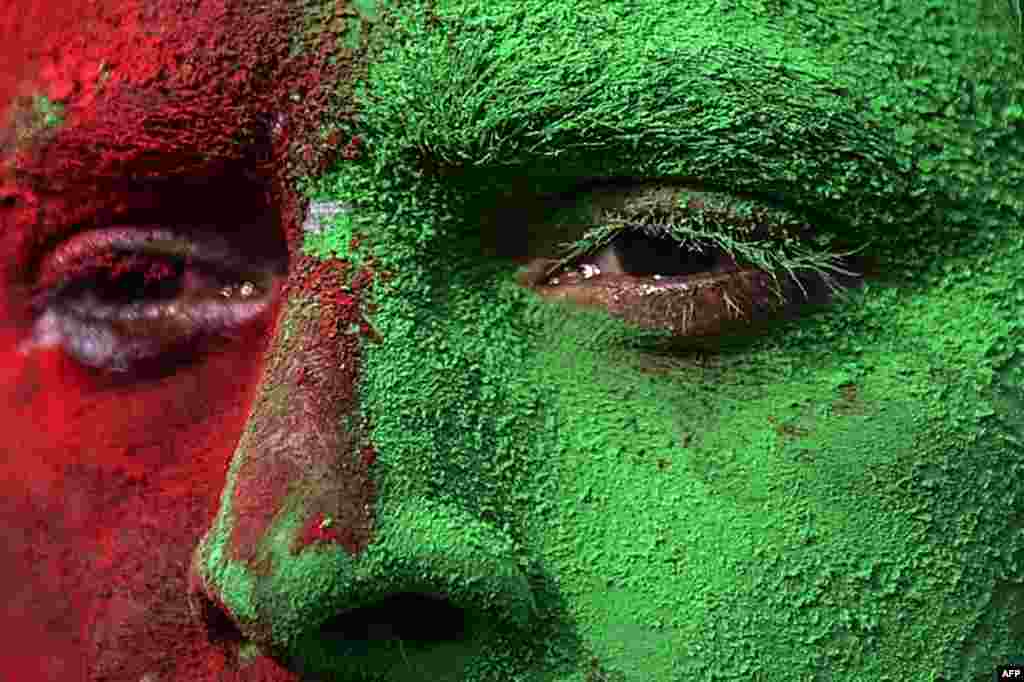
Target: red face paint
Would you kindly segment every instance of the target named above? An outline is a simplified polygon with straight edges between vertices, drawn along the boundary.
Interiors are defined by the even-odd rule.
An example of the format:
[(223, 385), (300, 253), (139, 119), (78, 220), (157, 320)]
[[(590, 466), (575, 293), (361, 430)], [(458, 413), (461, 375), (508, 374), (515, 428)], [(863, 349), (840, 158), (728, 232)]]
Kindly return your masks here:
[[(314, 172), (330, 159), (311, 141), (328, 99), (328, 84), (349, 79), (353, 60), (329, 62), (328, 41), (312, 41), (303, 57), (288, 62), (295, 11), (287, 2), (151, 0), (14, 0), (0, 8), (3, 68), (0, 72), (0, 394), (0, 425), (5, 433), (0, 455), (0, 602), (9, 637), (0, 657), (2, 676), (25, 680), (291, 680), (295, 677), (267, 658), (241, 659), (230, 622), (189, 601), (188, 566), (194, 549), (217, 509), (228, 463), (243, 431), (281, 304), (282, 271), (275, 274), (274, 305), (212, 344), (177, 356), (147, 373), (98, 371), (82, 365), (38, 326), (39, 264), (72, 235), (140, 222), (221, 234), (255, 261), (274, 253), (282, 264), (299, 252), (301, 200), (289, 189), (296, 176)], [(167, 262), (117, 255), (108, 258), (118, 277), (142, 267), (149, 281), (169, 276)], [(105, 262), (102, 253), (88, 262), (99, 268)]]

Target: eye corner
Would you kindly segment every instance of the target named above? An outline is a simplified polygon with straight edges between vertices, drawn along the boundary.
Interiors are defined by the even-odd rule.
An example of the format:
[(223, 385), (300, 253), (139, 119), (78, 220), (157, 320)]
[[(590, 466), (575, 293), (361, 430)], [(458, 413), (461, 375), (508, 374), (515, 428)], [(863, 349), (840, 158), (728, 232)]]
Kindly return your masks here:
[(519, 267), (515, 274), (516, 281), (520, 285), (527, 288), (536, 288), (543, 285), (558, 268), (563, 261), (557, 259), (543, 258), (534, 258), (525, 264)]

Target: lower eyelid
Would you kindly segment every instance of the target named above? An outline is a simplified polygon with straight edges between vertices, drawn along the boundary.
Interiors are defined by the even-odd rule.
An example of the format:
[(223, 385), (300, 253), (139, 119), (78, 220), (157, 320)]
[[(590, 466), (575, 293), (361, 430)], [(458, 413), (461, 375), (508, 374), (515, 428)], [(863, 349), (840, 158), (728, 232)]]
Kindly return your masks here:
[(127, 372), (138, 362), (157, 358), (172, 349), (185, 346), (207, 335), (229, 332), (264, 316), (271, 306), (271, 297), (265, 296), (257, 300), (232, 302), (210, 300), (187, 303), (156, 303), (113, 306), (82, 300), (52, 305), (37, 319), (31, 339), (19, 348), (24, 354), (38, 347), (60, 346), (76, 360), (85, 366), (117, 372)]
[(109, 327), (99, 322), (89, 322), (60, 315), (52, 310), (48, 310), (36, 320), (31, 338), (19, 345), (19, 352), (26, 355), (38, 349), (59, 347), (83, 364), (90, 367), (109, 369), (115, 371), (127, 371), (132, 363), (141, 356), (147, 356), (145, 349), (118, 343)]
[(158, 321), (199, 332), (245, 323), (265, 313), (270, 302), (264, 300), (231, 303), (215, 301), (146, 303), (115, 306), (101, 304), (94, 307), (79, 301), (66, 304), (62, 308), (80, 317), (122, 325), (142, 324)]
[(141, 339), (128, 340), (118, 337), (110, 326), (97, 321), (88, 321), (66, 316), (59, 322), (64, 350), (78, 361), (87, 366), (115, 371), (128, 371), (134, 362), (156, 356), (160, 353), (159, 345), (151, 340)]
[[(591, 279), (577, 279), (567, 284), (534, 286), (535, 291), (545, 298), (603, 308), (613, 315), (638, 326), (669, 331), (675, 336), (695, 338), (716, 336), (737, 325), (757, 321), (773, 313), (794, 310), (808, 302), (819, 303), (824, 301), (804, 301), (800, 286), (788, 276), (780, 276), (776, 283), (768, 273), (757, 270), (746, 269), (727, 273), (663, 278), (659, 280), (629, 275), (614, 275)], [(802, 282), (804, 287), (815, 286), (813, 280), (809, 278)]]

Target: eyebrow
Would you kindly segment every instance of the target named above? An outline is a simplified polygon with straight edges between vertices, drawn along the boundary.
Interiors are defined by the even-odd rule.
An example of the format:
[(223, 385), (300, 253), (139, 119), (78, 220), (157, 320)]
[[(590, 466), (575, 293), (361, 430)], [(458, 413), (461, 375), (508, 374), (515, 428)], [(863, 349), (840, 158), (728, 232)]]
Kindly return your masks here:
[[(555, 181), (573, 174), (579, 177), (674, 179), (780, 200), (803, 210), (820, 210), (828, 216), (849, 216), (867, 225), (878, 215), (891, 215), (908, 193), (914, 175), (900, 157), (893, 131), (870, 123), (870, 91), (852, 92), (808, 52), (786, 47), (786, 36), (752, 26), (752, 35), (736, 35), (672, 19), (680, 35), (635, 36), (637, 29), (626, 27), (614, 48), (600, 49), (566, 33), (532, 39), (501, 28), (486, 36), (517, 58), (496, 60), (472, 46), (479, 37), (472, 29), (456, 36), (454, 46), (439, 40), (434, 51), (398, 50), (387, 67), (388, 77), (373, 80), (374, 102), (365, 114), (400, 146), (419, 150), (421, 162), (473, 180), (515, 172)], [(409, 83), (416, 83), (417, 97), (408, 97)], [(637, 39), (644, 50), (628, 49)], [(857, 212), (842, 210), (856, 204)]]
[(234, 106), (227, 117), (222, 109), (228, 104), (219, 99), (204, 99), (193, 93), (124, 87), (91, 108), (75, 109), (73, 101), (61, 109), (66, 113), (63, 121), (47, 130), (46, 138), (22, 174), (36, 177), (51, 186), (62, 181), (74, 183), (153, 179), (211, 175), (211, 170), (268, 157), (271, 150), (271, 117), (267, 113)]
[[(228, 182), (270, 162), (269, 118), (255, 115), (233, 125), (224, 125), (216, 111), (202, 104), (176, 107), (172, 126), (178, 134), (150, 133), (126, 140), (122, 138), (124, 128), (146, 129), (149, 121), (162, 112), (129, 106), (121, 107), (120, 99), (105, 102), (104, 111), (128, 109), (138, 113), (121, 121), (110, 121), (108, 116), (83, 124), (71, 119), (52, 132), (34, 154), (19, 159), (14, 187), (24, 187), (40, 198), (41, 215), (27, 242), (50, 244), (68, 234), (126, 217), (169, 211), (166, 201), (161, 203), (158, 195), (168, 188), (181, 189)], [(29, 243), (18, 251), (36, 248)], [(76, 198), (73, 204), (63, 200), (70, 196)]]

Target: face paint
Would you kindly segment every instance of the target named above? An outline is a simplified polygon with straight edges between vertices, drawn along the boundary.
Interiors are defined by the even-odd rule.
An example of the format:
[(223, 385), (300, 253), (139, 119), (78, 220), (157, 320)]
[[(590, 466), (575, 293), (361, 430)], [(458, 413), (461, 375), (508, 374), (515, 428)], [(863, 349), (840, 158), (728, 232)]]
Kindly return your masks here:
[[(214, 518), (231, 454), (242, 436), (259, 381), (264, 352), (278, 318), (289, 260), (287, 238), (297, 233), (301, 211), (290, 178), (315, 169), (326, 156), (303, 135), (324, 115), (330, 97), (316, 83), (344, 84), (355, 63), (349, 50), (327, 57), (321, 31), (292, 35), (297, 17), (286, 3), (227, 6), (191, 3), (10, 3), (0, 10), (5, 68), (0, 76), (0, 360), (4, 429), (2, 492), (4, 621), (11, 627), (11, 647), (0, 656), (0, 668), (23, 679), (200, 680), (293, 680), (296, 674), (241, 644), (235, 627), (222, 614), (189, 597), (188, 569), (194, 549)], [(290, 100), (284, 84), (305, 99)]]
[[(455, 3), (392, 15), (359, 2), (328, 20), (312, 12), (296, 24), (245, 11), (242, 25), (174, 12), (120, 35), (143, 54), (132, 71), (101, 55), (18, 72), (48, 74), (10, 107), (12, 173), (3, 210), (5, 419), (20, 446), (8, 446), (5, 504), (7, 617), (23, 637), (2, 662), (14, 670), (47, 660), (49, 678), (136, 679), (651, 680), (813, 676), (868, 680), (933, 674), (978, 680), (1020, 645), (1016, 477), (1024, 424), (1017, 296), (1021, 283), (1019, 129), (1019, 34), (995, 13), (891, 3), (883, 13), (834, 1), (800, 13), (752, 4), (578, 2)], [(154, 367), (112, 372), (87, 367), (59, 335), (38, 334), (32, 274), (54, 271), (48, 282), (77, 281), (93, 318), (105, 309), (82, 292), (121, 293), (97, 263), (145, 280), (153, 261), (182, 230), (202, 254), (215, 234), (240, 272), (193, 274), (220, 306), (240, 305), (243, 284), (273, 283), (269, 311)], [(687, 209), (665, 233), (695, 236), (694, 220), (715, 222), (738, 264), (753, 246), (741, 277), (721, 259), (656, 280), (633, 251), (585, 252), (599, 271), (554, 285), (546, 268), (608, 224), (608, 196), (650, 195), (655, 183)], [(863, 286), (821, 308), (806, 308), (793, 284), (794, 318), (750, 327), (758, 277), (795, 283), (757, 240), (735, 242), (752, 202), (800, 218), (800, 249), (864, 248)], [(338, 25), (366, 38), (374, 22), (384, 29), (354, 122), (319, 83), (355, 82), (350, 52), (328, 73)], [(323, 27), (329, 37), (305, 64), (260, 87), (284, 44)], [(212, 34), (207, 46), (235, 37), (250, 68), (218, 71), (217, 49), (165, 47)], [(139, 149), (126, 155), (106, 137), (116, 120)], [(139, 255), (139, 225), (168, 232)], [(173, 77), (168, 92), (146, 90), (162, 64)], [(215, 89), (187, 100), (197, 82)], [(700, 351), (685, 346), (701, 329)]]
[[(1016, 476), (1020, 386), (1016, 315), (999, 292), (1020, 289), (1015, 189), (980, 170), (965, 176), (927, 151), (935, 133), (921, 107), (945, 106), (951, 92), (998, 82), (984, 55), (1016, 38), (971, 12), (927, 12), (906, 3), (885, 16), (857, 13), (857, 29), (838, 2), (807, 16), (774, 17), (653, 3), (625, 19), (612, 5), (587, 13), (580, 2), (557, 21), (541, 6), (488, 4), (485, 18), (460, 4), (438, 14), (447, 31), (430, 31), (430, 19), (373, 68), (360, 134), (365, 161), (341, 164), (321, 182), (316, 196), (353, 206), (353, 216), (308, 245), (393, 274), (373, 287), (371, 320), (384, 341), (363, 346), (359, 415), (377, 454), (377, 519), (399, 518), (408, 498), (455, 520), (466, 514), (483, 522), (481, 549), (511, 547), (533, 596), (532, 636), (507, 626), (403, 648), (407, 662), (383, 640), (365, 639), (360, 668), (402, 680), (440, 648), (459, 648), (467, 664), (449, 679), (538, 679), (585, 671), (603, 679), (703, 679), (713, 674), (788, 679), (826, 669), (843, 680), (914, 674), (923, 660), (946, 678), (985, 676), (1019, 641), (1014, 571), (998, 560), (981, 560), (969, 547), (1003, 547), (1013, 556), (1013, 511), (985, 512), (993, 485), (1005, 501), (1019, 498), (977, 467)], [(604, 186), (628, 192), (646, 182), (665, 180), (737, 197), (754, 196), (807, 217), (809, 244), (832, 235), (845, 249), (867, 244), (863, 287), (808, 317), (738, 335), (730, 346), (680, 353), (661, 332), (672, 325), (624, 326), (624, 307), (645, 304), (591, 275), (569, 285), (601, 292), (584, 307), (557, 305), (535, 276), (516, 286), (516, 264), (535, 258), (557, 263), (564, 244), (601, 225), (559, 221), (566, 202), (597, 206)], [(324, 678), (351, 669), (350, 648), (327, 652), (315, 624), (307, 636), (284, 641), (293, 658)], [(331, 624), (371, 602), (347, 576), (319, 584), (323, 617)], [(392, 590), (443, 591), (466, 571), (408, 549), (424, 580), (418, 587), (398, 569)], [(983, 25), (987, 44), (932, 61), (916, 27), (951, 45)], [(1003, 138), (1010, 120), (996, 117), (987, 133), (972, 128), (977, 111), (940, 115), (940, 129)], [(923, 104), (895, 74), (915, 63), (941, 86)], [(375, 576), (374, 549), (396, 541), (402, 526), (383, 523), (352, 572)], [(980, 213), (965, 213), (982, 185), (1004, 198)], [(662, 294), (698, 279), (664, 280), (641, 283)], [(509, 613), (516, 599), (496, 590), (495, 614)], [(449, 600), (476, 614), (480, 603), (448, 594)], [(821, 31), (842, 42), (833, 52)], [(949, 327), (948, 309), (965, 321)], [(488, 53), (515, 55), (495, 64)]]

